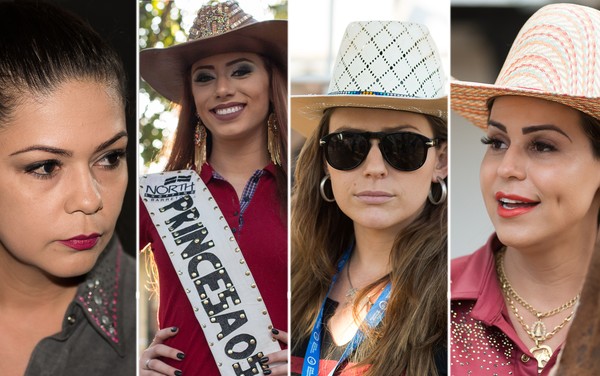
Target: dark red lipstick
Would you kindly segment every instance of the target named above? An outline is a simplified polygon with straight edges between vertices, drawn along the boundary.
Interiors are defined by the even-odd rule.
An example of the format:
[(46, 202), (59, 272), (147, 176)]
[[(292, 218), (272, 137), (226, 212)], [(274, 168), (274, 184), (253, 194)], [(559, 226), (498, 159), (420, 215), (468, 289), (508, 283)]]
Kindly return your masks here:
[(87, 250), (93, 248), (98, 242), (101, 234), (94, 233), (89, 235), (80, 235), (64, 240), (60, 240), (59, 242), (73, 249), (80, 251)]

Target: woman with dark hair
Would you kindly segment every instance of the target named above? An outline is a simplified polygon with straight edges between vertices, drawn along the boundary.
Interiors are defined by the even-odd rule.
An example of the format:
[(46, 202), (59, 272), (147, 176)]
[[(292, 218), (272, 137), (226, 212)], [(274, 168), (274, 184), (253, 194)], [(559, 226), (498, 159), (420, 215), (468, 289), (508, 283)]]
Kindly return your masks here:
[(0, 187), (0, 328), (2, 334), (0, 368), (5, 375), (132, 375), (135, 371), (135, 261), (123, 252), (114, 231), (127, 185), (127, 166), (124, 158), (127, 141), (125, 118), (125, 87), (123, 69), (118, 56), (92, 29), (77, 18), (56, 7), (40, 2), (0, 2), (0, 172), (3, 177)]
[(486, 132), (481, 141), (488, 147), (480, 168), (480, 184), (485, 205), (495, 231), (487, 243), (473, 254), (452, 260), (452, 298), (451, 365), (453, 374), (508, 375), (549, 375), (565, 342), (575, 311), (598, 236), (600, 205), (600, 96), (599, 74), (600, 50), (596, 47), (600, 36), (600, 10), (572, 4), (553, 4), (541, 8), (524, 25), (513, 44), (495, 84), (452, 82), (452, 108)]
[(287, 322), (287, 22), (278, 20), (258, 22), (231, 0), (201, 7), (189, 34), (189, 41), (169, 48), (143, 50), (140, 55), (140, 71), (143, 78), (162, 95), (179, 105), (179, 122), (165, 173), (141, 177), (140, 246), (150, 245), (158, 273), (160, 298), (158, 318), (160, 328), (153, 341), (140, 358), (141, 375), (195, 375), (264, 374), (287, 375), (287, 352), (279, 347), (278, 341), (287, 341)]
[(336, 62), (328, 94), (292, 97), (293, 127), (308, 137), (298, 159), (292, 209), (292, 375), (446, 375), (447, 257), (446, 189), (447, 173), (446, 120), (447, 112), (446, 81), (436, 46), (426, 27), (421, 24), (391, 21), (353, 22), (347, 27)]

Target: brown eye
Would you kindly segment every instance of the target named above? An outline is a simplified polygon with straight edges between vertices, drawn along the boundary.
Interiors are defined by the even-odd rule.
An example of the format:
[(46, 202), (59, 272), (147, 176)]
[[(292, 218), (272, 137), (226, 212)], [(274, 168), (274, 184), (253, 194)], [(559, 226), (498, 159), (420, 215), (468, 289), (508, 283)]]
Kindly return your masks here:
[(25, 172), (34, 176), (38, 178), (50, 178), (56, 174), (58, 169), (61, 167), (61, 163), (57, 160), (47, 160), (45, 161), (41, 161), (30, 165), (25, 168)]

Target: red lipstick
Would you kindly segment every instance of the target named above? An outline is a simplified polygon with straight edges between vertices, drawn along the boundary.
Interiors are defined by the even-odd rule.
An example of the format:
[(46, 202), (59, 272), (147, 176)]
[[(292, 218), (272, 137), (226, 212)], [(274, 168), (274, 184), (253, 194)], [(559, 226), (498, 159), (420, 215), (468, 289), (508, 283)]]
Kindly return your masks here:
[(540, 202), (533, 200), (520, 196), (512, 194), (508, 194), (501, 192), (496, 192), (495, 197), (498, 202), (498, 207), (497, 211), (499, 216), (505, 218), (510, 218), (524, 214), (525, 214), (533, 210)]
[(80, 251), (87, 250), (93, 248), (98, 242), (101, 234), (94, 233), (89, 235), (79, 235), (69, 239), (65, 240), (60, 240), (59, 242), (73, 249)]

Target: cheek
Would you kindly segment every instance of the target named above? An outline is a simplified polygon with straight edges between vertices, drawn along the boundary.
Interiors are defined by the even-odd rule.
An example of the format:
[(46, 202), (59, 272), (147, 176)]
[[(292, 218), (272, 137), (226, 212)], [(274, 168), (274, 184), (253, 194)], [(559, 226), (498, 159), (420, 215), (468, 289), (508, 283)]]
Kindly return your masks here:
[(535, 175), (535, 184), (540, 190), (543, 198), (555, 200), (559, 206), (571, 206), (573, 210), (588, 210), (592, 205), (594, 200), (597, 199), (600, 182), (597, 171), (593, 169), (570, 168), (566, 166), (563, 168), (549, 168), (545, 170), (540, 169)]
[[(353, 184), (354, 179), (350, 178), (352, 174), (340, 172), (332, 168), (328, 167), (328, 171), (330, 175), (330, 180), (332, 189), (334, 196), (338, 202), (343, 202), (348, 200), (349, 192), (348, 192), (350, 188)], [(327, 188), (327, 183), (325, 187)]]
[(489, 157), (485, 156), (481, 163), (480, 168), (479, 174), (480, 188), (484, 198), (489, 195), (490, 191), (492, 188), (492, 184), (495, 179), (496, 175), (496, 168), (495, 164)]
[(120, 213), (123, 202), (128, 180), (126, 166), (123, 166), (123, 169), (118, 173), (103, 181), (101, 191), (103, 204), (103, 208), (110, 219), (116, 221), (116, 219)]
[(205, 110), (203, 106), (206, 102), (208, 96), (206, 88), (195, 88), (192, 90), (192, 94), (194, 102), (194, 103), (199, 112)]
[(57, 218), (57, 204), (55, 200), (47, 194), (41, 196), (30, 188), (22, 186), (18, 189), (4, 189), (0, 194), (0, 206), (2, 209), (0, 212), (0, 242), (9, 249), (32, 249), (34, 245), (38, 245), (42, 243), (49, 228), (50, 218)]

